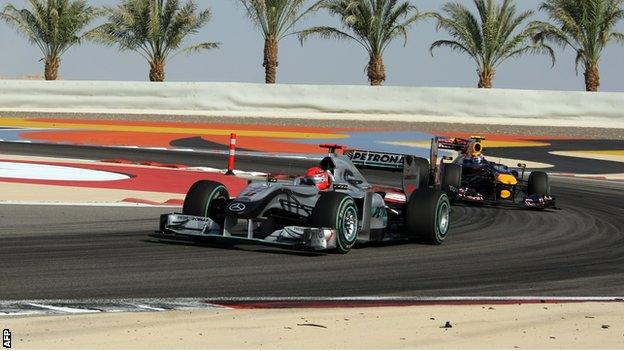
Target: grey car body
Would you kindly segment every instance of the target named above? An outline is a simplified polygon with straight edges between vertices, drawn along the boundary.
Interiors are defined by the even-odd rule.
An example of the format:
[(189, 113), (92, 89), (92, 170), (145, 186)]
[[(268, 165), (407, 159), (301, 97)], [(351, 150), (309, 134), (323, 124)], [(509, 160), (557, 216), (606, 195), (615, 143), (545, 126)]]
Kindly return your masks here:
[[(419, 191), (419, 183), (424, 183), (420, 177), (421, 171), (413, 161), (415, 157), (400, 155), (385, 158), (393, 164), (377, 163), (374, 167), (403, 171), (403, 191), (397, 195), (397, 191), (390, 192), (370, 184), (355, 165), (365, 166), (361, 160), (352, 160), (353, 154), (338, 155), (335, 149), (331, 149), (328, 156), (320, 162), (320, 166), (331, 174), (333, 179), (331, 188), (320, 192), (316, 186), (304, 184), (303, 178), (280, 180), (268, 176), (265, 180), (253, 181), (234, 199), (229, 199), (216, 210), (209, 208), (211, 200), (201, 200), (198, 209), (162, 215), (157, 237), (167, 239), (189, 238), (194, 240), (209, 239), (248, 242), (314, 250), (336, 250), (347, 253), (355, 242), (365, 242), (404, 239), (411, 236), (406, 225), (405, 218), (409, 212), (407, 208), (411, 193)], [(438, 236), (443, 240), (448, 230), (450, 208), (444, 200), (446, 195), (435, 191), (433, 185), (426, 193), (435, 193), (442, 201), (442, 208), (438, 209)], [(185, 201), (185, 209), (192, 207), (190, 202), (197, 198), (192, 187)], [(218, 184), (206, 183), (203, 191), (216, 191)], [(388, 201), (386, 197), (391, 195), (392, 200)]]

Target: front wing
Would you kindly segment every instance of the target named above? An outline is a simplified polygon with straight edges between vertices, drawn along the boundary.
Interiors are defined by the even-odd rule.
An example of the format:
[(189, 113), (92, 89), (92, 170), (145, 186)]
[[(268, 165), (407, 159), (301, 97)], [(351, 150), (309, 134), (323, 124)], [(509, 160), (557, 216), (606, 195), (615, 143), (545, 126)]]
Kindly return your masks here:
[(460, 189), (452, 188), (451, 191), (457, 200), (467, 202), (489, 204), (516, 204), (528, 209), (557, 209), (555, 198), (551, 196), (545, 196), (535, 195), (524, 197), (521, 201), (517, 202), (510, 200), (491, 200), (487, 199), (481, 194), (471, 188), (461, 187)]
[(246, 222), (246, 230), (239, 231), (235, 234), (229, 232), (226, 228), (230, 227), (227, 222), (233, 218), (226, 219), (226, 226), (222, 229), (219, 224), (210, 218), (185, 215), (175, 213), (161, 215), (160, 222), (160, 230), (151, 236), (161, 239), (173, 240), (196, 239), (206, 239), (228, 241), (236, 243), (249, 243), (305, 249), (316, 251), (336, 249), (336, 229), (290, 226), (277, 230), (262, 239), (253, 234), (257, 227), (258, 221), (253, 219), (237, 220)]

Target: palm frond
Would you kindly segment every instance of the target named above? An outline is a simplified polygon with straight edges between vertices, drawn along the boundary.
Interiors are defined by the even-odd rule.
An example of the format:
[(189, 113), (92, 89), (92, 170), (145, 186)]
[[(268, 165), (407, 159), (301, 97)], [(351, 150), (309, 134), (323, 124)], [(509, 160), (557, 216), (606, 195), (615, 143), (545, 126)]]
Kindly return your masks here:
[(244, 7), (247, 15), (254, 25), (258, 28), (265, 39), (269, 38), (273, 38), (278, 41), (287, 36), (294, 34), (294, 28), (301, 22), (320, 8), (323, 4), (323, 0), (317, 0), (309, 6), (306, 7), (308, 0), (238, 0)]
[(180, 54), (184, 54), (188, 55), (206, 50), (217, 49), (220, 47), (221, 43), (213, 42), (207, 42), (203, 43), (200, 43), (192, 45), (186, 47), (181, 49), (172, 55), (171, 56), (170, 58), (174, 58), (176, 56)]
[(41, 51), (45, 58), (59, 58), (72, 47), (81, 43), (87, 33), (85, 29), (96, 17), (100, 15), (101, 11), (91, 6), (84, 0), (28, 0), (28, 8), (20, 9), (8, 3), (0, 14), (0, 18), (12, 26), (20, 33), (26, 37), (29, 42), (37, 46)]
[(470, 50), (461, 43), (457, 42), (458, 41), (446, 40), (438, 40), (431, 44), (430, 48), (430, 52), (431, 56), (434, 56), (434, 52), (436, 48), (443, 47), (447, 47), (453, 50), (469, 54), (470, 55), (471, 54)]
[(189, 36), (197, 34), (211, 19), (212, 13), (208, 9), (200, 10), (195, 2), (190, 0), (183, 4), (178, 0), (123, 0), (119, 5), (105, 8), (107, 22), (88, 33), (90, 39), (95, 40), (106, 45), (116, 46), (123, 51), (133, 51), (150, 61), (165, 61), (174, 56), (181, 53), (191, 53), (218, 48), (218, 43), (206, 42), (183, 46), (185, 41)]
[(538, 22), (539, 31), (534, 37), (535, 41), (551, 42), (564, 47), (570, 47), (576, 51), (575, 65), (578, 74), (578, 66), (583, 65), (597, 67), (598, 63), (605, 48), (612, 41), (623, 43), (621, 35), (616, 29), (618, 24), (624, 17), (624, 0), (545, 0), (540, 4), (540, 9), (548, 14), (549, 22)]
[(303, 45), (306, 40), (311, 36), (317, 36), (323, 39), (353, 40), (361, 45), (366, 49), (369, 50), (368, 44), (360, 39), (350, 34), (335, 28), (326, 26), (316, 26), (308, 29), (297, 32), (298, 37), (301, 44)]
[(419, 13), (416, 7), (412, 5), (407, 1), (399, 2), (399, 0), (324, 0), (320, 6), (326, 10), (332, 15), (340, 19), (343, 28), (325, 27), (316, 27), (298, 33), (301, 41), (315, 32), (320, 38), (333, 38), (354, 40), (366, 49), (369, 55), (381, 57), (391, 42), (398, 38), (402, 39), (405, 46), (410, 28), (420, 20), (435, 17), (434, 13)]
[[(554, 65), (555, 58), (553, 49), (544, 43), (545, 31), (540, 37), (538, 29), (539, 25), (535, 22), (527, 23), (533, 15), (533, 11), (526, 11), (518, 13), (514, 0), (472, 0), (477, 11), (473, 12), (462, 4), (455, 2), (449, 2), (443, 6), (443, 14), (437, 14), (438, 30), (445, 30), (451, 38), (437, 41), (432, 44), (430, 50), (432, 54), (438, 47), (448, 47), (453, 50), (468, 54), (476, 63), (481, 72), (495, 72), (497, 67), (508, 59), (526, 54), (545, 54), (549, 56)], [(555, 35), (555, 32), (548, 32), (548, 35)]]

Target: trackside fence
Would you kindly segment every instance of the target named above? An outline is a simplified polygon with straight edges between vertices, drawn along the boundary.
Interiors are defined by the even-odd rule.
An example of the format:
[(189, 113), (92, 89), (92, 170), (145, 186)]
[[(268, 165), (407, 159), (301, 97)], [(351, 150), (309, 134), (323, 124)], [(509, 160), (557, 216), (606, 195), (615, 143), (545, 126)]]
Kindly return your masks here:
[(442, 122), (541, 125), (562, 125), (613, 128), (624, 128), (624, 93), (599, 93), (489, 89), (345, 86), (295, 85), (275, 85), (236, 83), (173, 83), (82, 81), (58, 81), (54, 82), (11, 80), (2, 80), (0, 84), (0, 111), (33, 112), (191, 115), (215, 116), (335, 119), (389, 121), (438, 121)]

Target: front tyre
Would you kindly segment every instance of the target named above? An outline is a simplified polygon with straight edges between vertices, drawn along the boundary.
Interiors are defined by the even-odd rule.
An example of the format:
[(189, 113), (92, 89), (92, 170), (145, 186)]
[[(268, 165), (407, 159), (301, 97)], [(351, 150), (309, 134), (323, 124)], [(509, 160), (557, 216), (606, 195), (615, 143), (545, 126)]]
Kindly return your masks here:
[(428, 160), (423, 158), (418, 157), (414, 157), (414, 161), (417, 165), (419, 172), (419, 188), (425, 188), (429, 186), (430, 170), (430, 164)]
[(197, 182), (191, 186), (185, 198), (183, 208), (183, 214), (193, 216), (208, 217), (219, 224), (223, 229), (223, 224), (225, 217), (225, 210), (230, 197), (226, 187), (222, 184), (217, 182), (203, 180)]
[(448, 193), (454, 188), (456, 192), (460, 188), (461, 184), (462, 174), (462, 167), (459, 165), (450, 163), (448, 164), (444, 164), (442, 168), (441, 180), (441, 184), (442, 190)]
[(439, 245), (443, 243), (449, 231), (451, 206), (448, 197), (443, 191), (430, 188), (425, 189), (420, 189), (412, 193), (408, 201), (406, 215), (406, 228), (409, 235), (416, 240), (425, 243), (433, 245)]
[(550, 194), (549, 181), (547, 173), (543, 172), (534, 171), (529, 175), (528, 184), (528, 196), (535, 195), (544, 196)]
[(327, 192), (329, 193), (322, 193), (316, 204), (312, 214), (310, 223), (312, 227), (323, 228), (330, 228), (336, 230), (336, 251), (344, 254), (349, 252), (357, 240), (359, 228), (358, 210), (353, 198), (343, 193)]

